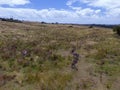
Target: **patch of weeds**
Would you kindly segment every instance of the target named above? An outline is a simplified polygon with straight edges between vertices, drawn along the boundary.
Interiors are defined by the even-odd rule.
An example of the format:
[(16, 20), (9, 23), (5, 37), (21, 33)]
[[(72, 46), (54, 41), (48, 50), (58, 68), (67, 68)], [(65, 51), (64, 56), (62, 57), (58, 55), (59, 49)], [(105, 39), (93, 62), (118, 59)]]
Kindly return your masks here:
[(112, 88), (112, 84), (114, 83), (110, 82), (107, 82), (105, 85), (107, 89), (111, 89)]
[(120, 67), (116, 65), (111, 65), (106, 63), (105, 65), (104, 63), (104, 65), (100, 67), (96, 67), (96, 71), (100, 73), (101, 72), (102, 72), (107, 75), (112, 76), (114, 76), (119, 75), (120, 69)]
[(90, 79), (85, 79), (87, 80), (82, 80), (82, 82), (80, 86), (82, 89), (89, 89), (94, 86), (95, 82), (94, 81)]
[(41, 88), (52, 90), (57, 90), (55, 89), (60, 90), (62, 90), (66, 87), (68, 82), (71, 81), (72, 77), (72, 74), (68, 73), (64, 73), (56, 71), (49, 71), (51, 72), (41, 73), (38, 72), (34, 73), (36, 72), (26, 73), (25, 78), (26, 76), (26, 82), (29, 83), (34, 83), (38, 82)]

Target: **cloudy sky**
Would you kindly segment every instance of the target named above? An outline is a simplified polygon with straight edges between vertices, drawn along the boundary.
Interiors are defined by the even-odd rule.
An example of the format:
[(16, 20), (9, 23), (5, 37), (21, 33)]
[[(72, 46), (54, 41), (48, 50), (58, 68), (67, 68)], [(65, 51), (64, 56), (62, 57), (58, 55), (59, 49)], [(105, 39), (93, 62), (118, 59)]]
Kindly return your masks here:
[(22, 20), (39, 21), (52, 22), (69, 23), (89, 24), (120, 24), (120, 0), (0, 0), (0, 17), (11, 17)]

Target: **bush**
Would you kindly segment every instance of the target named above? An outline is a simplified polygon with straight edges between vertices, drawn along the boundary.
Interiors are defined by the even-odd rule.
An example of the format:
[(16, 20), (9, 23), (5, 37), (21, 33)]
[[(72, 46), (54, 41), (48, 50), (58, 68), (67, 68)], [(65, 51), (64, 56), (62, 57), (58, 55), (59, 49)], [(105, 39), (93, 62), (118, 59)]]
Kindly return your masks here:
[(90, 25), (89, 28), (93, 28), (93, 25)]
[(46, 22), (42, 21), (41, 24), (48, 24)]
[(71, 25), (67, 27), (72, 28), (74, 27)]
[(115, 26), (113, 29), (113, 31), (117, 33), (119, 36), (120, 34), (120, 24), (119, 26)]

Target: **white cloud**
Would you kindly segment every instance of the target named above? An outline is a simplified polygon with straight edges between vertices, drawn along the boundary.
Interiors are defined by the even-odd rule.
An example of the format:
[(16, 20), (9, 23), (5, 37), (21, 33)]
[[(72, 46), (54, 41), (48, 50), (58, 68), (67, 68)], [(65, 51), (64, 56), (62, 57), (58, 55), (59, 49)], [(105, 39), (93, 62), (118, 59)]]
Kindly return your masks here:
[(28, 0), (0, 0), (0, 5), (7, 5), (11, 6), (20, 5), (24, 5), (30, 3), (30, 1)]
[(80, 0), (80, 1), (89, 5), (90, 6), (97, 7), (101, 7), (107, 9), (116, 8), (120, 8), (120, 0), (113, 0), (115, 1), (111, 0)]
[[(115, 1), (111, 0), (67, 0), (69, 1), (65, 4), (67, 5), (72, 9), (77, 11), (81, 11), (78, 13), (82, 14), (86, 14), (85, 15), (89, 13), (90, 17), (93, 16), (101, 17), (105, 19), (113, 17), (111, 18), (120, 18), (120, 0), (113, 0)], [(80, 7), (73, 6), (74, 3), (78, 2), (77, 3), (85, 4), (87, 7), (86, 7), (78, 6)], [(120, 20), (116, 20), (119, 21), (120, 23)], [(96, 9), (97, 6), (97, 11)], [(89, 10), (88, 8), (89, 6)]]
[[(64, 10), (49, 9), (40, 9), (42, 10), (31, 9), (27, 8), (29, 9), (21, 8), (6, 8), (0, 7), (0, 17), (12, 17), (20, 19), (28, 20), (39, 21), (56, 22), (65, 22), (69, 21), (67, 22), (72, 21), (71, 22), (75, 20), (73, 19), (78, 17), (79, 16), (75, 13), (70, 11)], [(71, 20), (70, 19), (71, 17)]]
[(84, 8), (86, 9), (82, 9), (76, 10), (76, 13), (82, 16), (86, 16), (91, 17), (96, 15), (100, 15), (98, 14), (102, 11), (100, 10), (94, 10), (90, 8)]
[[(68, 3), (67, 1), (66, 5), (71, 6), (73, 5), (71, 4), (74, 4), (76, 2), (84, 4), (86, 4), (86, 6), (96, 7), (103, 8), (108, 10), (109, 9), (120, 8), (120, 0), (113, 0), (115, 1), (111, 0), (68, 0)], [(81, 7), (81, 6), (80, 5), (80, 7)]]
[(66, 4), (66, 5), (70, 6), (74, 3), (80, 0), (68, 0)]
[(111, 18), (111, 17), (114, 18), (112, 17), (116, 17), (120, 18), (120, 8), (113, 8), (115, 9), (111, 9), (107, 12), (107, 16)]
[(113, 0), (115, 1), (111, 0), (68, 0), (68, 3), (67, 1), (66, 5), (71, 6), (72, 6), (72, 4), (76, 2), (83, 3), (89, 6), (96, 7), (100, 7), (108, 9), (115, 8), (120, 8), (120, 0)]
[[(48, 9), (39, 9), (41, 10), (26, 8), (14, 8), (16, 7), (9, 8), (11, 7), (7, 8), (1, 6), (0, 9), (0, 17), (11, 17), (23, 20), (39, 21), (52, 22), (72, 23), (98, 23), (105, 24), (103, 23), (110, 24), (116, 24), (120, 23), (120, 19), (119, 21), (120, 15), (120, 10), (118, 1), (115, 1), (113, 2), (117, 4), (112, 6), (111, 7), (112, 3), (111, 2), (112, 0), (69, 0), (67, 3), (67, 4), (70, 8), (69, 10), (61, 9), (50, 8)], [(23, 5), (31, 2), (28, 0), (0, 0), (0, 5), (4, 5), (4, 4), (12, 6), (19, 5)], [(78, 7), (72, 6), (73, 2), (74, 3), (76, 2), (85, 4), (90, 7), (85, 7), (83, 8), (82, 6)], [(106, 9), (104, 10), (106, 11), (102, 11), (101, 7), (102, 8)], [(96, 7), (97, 7), (97, 9), (93, 8)], [(109, 1), (109, 3), (107, 2)], [(16, 2), (13, 2), (14, 1)]]
[(42, 10), (31, 9), (27, 8), (29, 9), (21, 8), (6, 8), (0, 7), (0, 17), (11, 17), (23, 20), (39, 21), (51, 22), (55, 22), (70, 23), (108, 23), (106, 24), (115, 23), (120, 23), (119, 19), (117, 17), (109, 18), (109, 16), (107, 17), (108, 16), (102, 17), (101, 16), (100, 18), (99, 13), (101, 11), (97, 10), (96, 11), (89, 8), (78, 10), (68, 11), (70, 10), (65, 10), (49, 9), (40, 9)]

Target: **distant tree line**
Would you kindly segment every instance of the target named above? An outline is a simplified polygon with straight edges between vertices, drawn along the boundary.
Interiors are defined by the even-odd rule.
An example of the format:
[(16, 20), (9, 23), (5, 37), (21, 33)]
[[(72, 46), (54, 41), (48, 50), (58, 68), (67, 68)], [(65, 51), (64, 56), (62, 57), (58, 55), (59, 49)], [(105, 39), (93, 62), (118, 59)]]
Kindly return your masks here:
[(60, 23), (56, 22), (49, 23), (42, 21), (41, 24), (58, 24)]
[(0, 21), (5, 21), (9, 22), (22, 23), (22, 21), (17, 19), (9, 18), (0, 18)]

